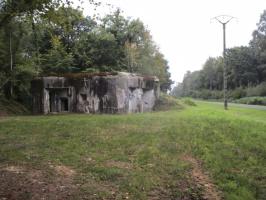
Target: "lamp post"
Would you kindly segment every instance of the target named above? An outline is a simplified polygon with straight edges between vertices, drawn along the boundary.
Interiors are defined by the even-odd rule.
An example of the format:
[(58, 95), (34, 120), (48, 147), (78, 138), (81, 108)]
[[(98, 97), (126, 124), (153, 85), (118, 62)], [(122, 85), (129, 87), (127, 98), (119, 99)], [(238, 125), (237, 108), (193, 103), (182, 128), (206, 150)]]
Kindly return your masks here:
[(213, 18), (221, 24), (222, 24), (223, 30), (223, 83), (224, 101), (224, 109), (227, 110), (228, 108), (227, 90), (227, 67), (225, 62), (226, 50), (226, 27), (227, 23), (229, 23), (234, 17), (229, 16), (225, 15), (221, 15)]

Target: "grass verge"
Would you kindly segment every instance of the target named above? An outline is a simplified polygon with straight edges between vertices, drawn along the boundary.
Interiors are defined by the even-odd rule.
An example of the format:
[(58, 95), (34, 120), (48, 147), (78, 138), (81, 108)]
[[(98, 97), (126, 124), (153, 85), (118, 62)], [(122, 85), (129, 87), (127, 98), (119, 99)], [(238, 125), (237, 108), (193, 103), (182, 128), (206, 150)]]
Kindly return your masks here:
[[(197, 106), (192, 106), (182, 110), (126, 115), (75, 115), (6, 117), (0, 119), (0, 157), (2, 178), (1, 182), (0, 197), (5, 197), (9, 194), (7, 177), (22, 176), (31, 183), (37, 178), (40, 189), (42, 181), (46, 183), (45, 189), (52, 194), (59, 195), (64, 189), (52, 190), (62, 183), (68, 183), (65, 187), (70, 194), (64, 192), (62, 198), (91, 199), (204, 199), (204, 187), (193, 178), (193, 165), (182, 158), (187, 155), (192, 156), (197, 161), (201, 171), (208, 175), (208, 179), (222, 192), (221, 196), (227, 199), (263, 199), (266, 195), (266, 133), (266, 113), (263, 111), (231, 107), (229, 111), (224, 111), (222, 106), (208, 103), (197, 102)], [(28, 189), (22, 190), (14, 189), (21, 195), (27, 195), (32, 198), (34, 193), (25, 193), (25, 191), (33, 191), (30, 183)], [(19, 170), (23, 173), (15, 173)]]

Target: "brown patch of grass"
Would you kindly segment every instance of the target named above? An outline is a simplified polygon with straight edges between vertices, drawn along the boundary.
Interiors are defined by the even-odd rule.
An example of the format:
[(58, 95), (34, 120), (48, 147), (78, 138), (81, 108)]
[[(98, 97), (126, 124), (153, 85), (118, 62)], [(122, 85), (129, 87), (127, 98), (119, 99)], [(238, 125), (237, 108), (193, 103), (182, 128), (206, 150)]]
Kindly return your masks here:
[(84, 161), (86, 164), (90, 164), (95, 163), (95, 160), (91, 157), (84, 157), (81, 159), (83, 163)]
[(106, 162), (105, 165), (105, 166), (110, 167), (114, 167), (122, 169), (132, 169), (133, 167), (133, 165), (132, 164), (127, 162), (117, 161), (110, 160)]
[(6, 166), (4, 167), (0, 167), (0, 199), (17, 200), (22, 200), (27, 199), (31, 200), (40, 199), (47, 199), (51, 200), (64, 199), (73, 199), (75, 195), (77, 188), (71, 179), (62, 175), (55, 174), (51, 174), (46, 171), (27, 167), (23, 166)]
[(80, 180), (79, 192), (77, 196), (79, 196), (79, 199), (97, 200), (101, 199), (112, 200), (119, 199), (120, 196), (121, 198), (121, 191), (120, 191), (118, 186), (114, 183), (106, 181), (102, 181), (96, 180), (92, 178), (87, 176), (84, 174), (80, 174)]
[(24, 168), (19, 166), (14, 166), (10, 165), (12, 166), (7, 166), (3, 168), (5, 170), (9, 172), (16, 173), (23, 173), (24, 172)]
[(62, 165), (56, 165), (58, 166), (53, 166), (53, 168), (58, 174), (63, 176), (72, 177), (74, 175), (75, 175), (76, 172), (72, 169), (69, 167)]
[(171, 199), (170, 195), (171, 193), (172, 192), (167, 189), (162, 187), (156, 187), (158, 188), (154, 188), (148, 195), (148, 200), (164, 200)]
[(184, 155), (181, 159), (191, 165), (190, 178), (191, 178), (193, 182), (191, 183), (202, 189), (201, 195), (202, 193), (202, 199), (207, 200), (221, 200), (221, 192), (219, 192), (217, 188), (212, 182), (208, 175), (202, 168), (200, 161), (189, 155)]

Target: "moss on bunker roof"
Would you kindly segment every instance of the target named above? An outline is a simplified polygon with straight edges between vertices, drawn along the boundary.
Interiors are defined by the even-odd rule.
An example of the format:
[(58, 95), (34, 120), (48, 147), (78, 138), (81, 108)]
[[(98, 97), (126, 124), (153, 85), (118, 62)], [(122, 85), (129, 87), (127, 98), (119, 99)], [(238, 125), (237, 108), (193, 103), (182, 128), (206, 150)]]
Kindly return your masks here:
[(55, 75), (46, 75), (38, 78), (52, 77), (56, 77), (58, 78), (60, 77), (76, 79), (85, 78), (89, 78), (97, 76), (103, 77), (108, 76), (114, 76), (118, 75), (127, 76), (131, 76), (142, 77), (144, 81), (145, 80), (149, 80), (158, 81), (158, 78), (156, 76), (142, 75), (133, 73), (123, 72), (98, 72), (90, 73), (86, 72), (83, 72), (79, 73), (68, 73)]

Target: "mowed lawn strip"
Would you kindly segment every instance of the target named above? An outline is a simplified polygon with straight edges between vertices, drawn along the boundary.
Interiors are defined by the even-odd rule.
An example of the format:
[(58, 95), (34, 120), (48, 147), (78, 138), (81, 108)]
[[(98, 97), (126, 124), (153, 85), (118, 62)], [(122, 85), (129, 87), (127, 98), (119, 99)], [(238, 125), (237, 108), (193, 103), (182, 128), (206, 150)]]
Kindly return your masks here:
[[(15, 169), (23, 167), (25, 174), (35, 170), (44, 172), (48, 177), (44, 181), (51, 180), (60, 175), (71, 177), (64, 182), (74, 185), (73, 193), (68, 196), (74, 195), (76, 199), (163, 199), (199, 199), (204, 197), (205, 186), (197, 182), (193, 176), (193, 164), (182, 158), (189, 156), (196, 160), (200, 169), (217, 188), (223, 194), (219, 195), (226, 199), (265, 199), (266, 193), (266, 111), (230, 107), (229, 111), (224, 111), (222, 106), (208, 103), (197, 102), (197, 106), (189, 106), (182, 110), (126, 115), (81, 115), (77, 114), (46, 116), (8, 117), (0, 119), (0, 159), (2, 172), (11, 166)], [(50, 182), (57, 184), (56, 180)]]

